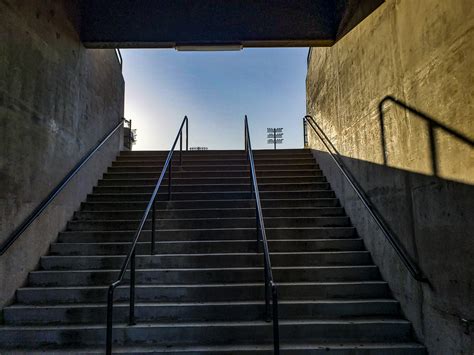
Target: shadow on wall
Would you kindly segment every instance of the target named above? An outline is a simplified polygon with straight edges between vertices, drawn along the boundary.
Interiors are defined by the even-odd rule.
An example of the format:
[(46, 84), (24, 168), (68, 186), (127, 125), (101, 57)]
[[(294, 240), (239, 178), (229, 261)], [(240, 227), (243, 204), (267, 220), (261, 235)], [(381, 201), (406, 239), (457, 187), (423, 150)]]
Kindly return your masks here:
[[(403, 298), (413, 307), (423, 308), (422, 304), (427, 301), (431, 307), (439, 311), (438, 318), (453, 316), (460, 322), (464, 319), (474, 320), (474, 305), (472, 301), (472, 292), (474, 285), (474, 259), (466, 257), (474, 254), (474, 238), (470, 231), (474, 230), (474, 220), (471, 215), (474, 208), (474, 185), (457, 182), (386, 166), (344, 156), (338, 157), (352, 174), (359, 177), (357, 182), (373, 205), (377, 214), (390, 227), (390, 231), (410, 257), (418, 266), (429, 281), (429, 295), (424, 301), (416, 296), (415, 291), (408, 287), (394, 288), (398, 300)], [(384, 277), (391, 281), (396, 278), (395, 284), (403, 285), (408, 281), (400, 269), (404, 267), (398, 262), (398, 258), (381, 234), (374, 232), (377, 228), (358, 198), (338, 169), (327, 152), (318, 150), (315, 155), (345, 208), (352, 217), (355, 226), (372, 253), (377, 264), (384, 272)]]
[(431, 175), (440, 176), (440, 161), (439, 154), (440, 148), (437, 143), (437, 130), (448, 134), (451, 138), (455, 138), (460, 142), (468, 146), (468, 150), (474, 148), (474, 141), (462, 133), (445, 125), (438, 120), (421, 111), (390, 95), (389, 95), (382, 99), (378, 106), (381, 143), (381, 150), (383, 153), (383, 164), (387, 166), (388, 164), (388, 155), (386, 124), (385, 119), (386, 113), (384, 109), (387, 103), (393, 103), (405, 110), (404, 114), (408, 119), (411, 112), (416, 118), (420, 119), (426, 123), (427, 135), (421, 134), (417, 137), (421, 139), (426, 136), (428, 137), (428, 145), (430, 166), (429, 167)]
[[(474, 186), (472, 173), (474, 141), (459, 131), (391, 96), (387, 96), (378, 105), (378, 117), (380, 125), (380, 147), (383, 158), (376, 163), (340, 154), (326, 135), (322, 135), (332, 152), (372, 205), (379, 218), (386, 224), (393, 235), (429, 281), (428, 285), (417, 284), (405, 273), (398, 257), (377, 228), (361, 201), (325, 149), (313, 151), (324, 172), (373, 256), (384, 277), (389, 283), (397, 299), (401, 301), (405, 313), (416, 326), (420, 340), (429, 339), (432, 344), (437, 343), (443, 350), (470, 348), (474, 329), (474, 305), (472, 298), (474, 287), (474, 235), (474, 220), (471, 215), (474, 210)], [(400, 114), (405, 120), (388, 120), (386, 106), (388, 102), (394, 103), (390, 110), (390, 116)], [(460, 334), (451, 342), (443, 343), (445, 334)]]
[[(435, 218), (427, 227), (443, 224), (449, 227), (455, 225), (463, 227), (468, 225), (467, 212), (474, 210), (474, 185), (469, 183), (462, 183), (440, 177), (439, 172), (436, 133), (438, 129), (445, 132), (467, 146), (470, 151), (474, 146), (474, 141), (462, 133), (443, 124), (438, 120), (392, 96), (388, 95), (378, 104), (381, 144), (381, 150), (383, 154), (383, 165), (345, 156), (341, 154), (317, 123), (315, 125), (319, 132), (319, 140), (325, 139), (326, 149), (332, 151), (334, 159), (340, 163), (344, 171), (363, 197), (367, 200), (376, 215), (392, 235), (400, 242), (401, 249), (417, 263), (419, 262), (415, 239), (417, 222), (421, 220), (428, 220)], [(427, 136), (429, 140), (430, 173), (418, 173), (405, 169), (389, 167), (385, 123), (385, 114), (384, 107), (387, 102), (392, 102), (426, 122), (428, 134), (420, 133), (417, 139)], [(398, 207), (412, 215), (389, 221), (385, 216), (393, 214), (393, 209), (383, 212), (375, 205), (380, 205), (381, 199), (387, 199), (384, 205), (392, 205), (388, 199), (396, 198), (405, 195), (407, 199)], [(437, 206), (435, 200), (431, 201), (431, 194), (423, 198), (422, 194), (431, 192), (439, 197), (445, 193), (450, 195), (452, 204), (445, 200)], [(399, 225), (402, 221), (406, 224), (412, 224), (414, 229), (395, 232), (391, 225)], [(400, 239), (400, 235), (412, 235), (413, 240), (407, 245), (407, 240)], [(463, 208), (459, 208), (457, 203), (463, 201), (467, 203)], [(363, 177), (364, 185), (359, 182), (356, 176)], [(460, 216), (460, 220), (450, 221), (454, 216)], [(308, 127), (304, 124), (305, 142)], [(328, 153), (321, 151), (317, 151), (317, 155), (324, 155)], [(457, 191), (463, 192), (453, 200)], [(430, 191), (427, 186), (437, 189), (437, 191)], [(449, 228), (444, 232), (449, 233), (453, 230)], [(382, 185), (380, 179), (385, 180)], [(380, 202), (373, 204), (373, 200)], [(316, 133), (314, 126), (312, 131)], [(381, 185), (388, 188), (380, 188)], [(380, 189), (380, 193), (375, 192)]]

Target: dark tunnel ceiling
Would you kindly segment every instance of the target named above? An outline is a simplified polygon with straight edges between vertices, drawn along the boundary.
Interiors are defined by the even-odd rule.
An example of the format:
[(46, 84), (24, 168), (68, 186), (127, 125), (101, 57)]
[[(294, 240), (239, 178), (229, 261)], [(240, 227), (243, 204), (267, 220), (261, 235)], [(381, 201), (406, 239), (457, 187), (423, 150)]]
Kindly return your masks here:
[(111, 1), (81, 0), (81, 40), (87, 47), (104, 48), (120, 47), (143, 48), (149, 47), (168, 48), (178, 45), (218, 45), (239, 44), (245, 47), (281, 47), (330, 46), (377, 8), (384, 0), (224, 0), (117, 0)]

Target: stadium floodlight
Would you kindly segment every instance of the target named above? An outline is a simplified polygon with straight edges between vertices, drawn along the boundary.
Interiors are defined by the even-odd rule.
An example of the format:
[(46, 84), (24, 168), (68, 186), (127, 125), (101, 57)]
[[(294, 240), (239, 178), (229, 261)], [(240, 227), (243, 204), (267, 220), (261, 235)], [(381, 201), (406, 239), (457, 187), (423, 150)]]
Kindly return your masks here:
[(267, 143), (269, 144), (273, 144), (274, 146), (275, 151), (276, 149), (276, 145), (278, 144), (282, 144), (283, 142), (283, 137), (284, 131), (283, 133), (283, 128), (267, 128)]

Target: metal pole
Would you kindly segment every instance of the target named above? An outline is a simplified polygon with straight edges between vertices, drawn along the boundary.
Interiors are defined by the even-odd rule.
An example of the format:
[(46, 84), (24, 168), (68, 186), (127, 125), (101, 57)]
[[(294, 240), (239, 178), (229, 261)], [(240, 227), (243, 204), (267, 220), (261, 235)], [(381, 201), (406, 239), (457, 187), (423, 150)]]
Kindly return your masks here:
[(186, 151), (188, 151), (188, 120), (187, 116), (185, 116), (186, 120)]
[(130, 118), (129, 123), (130, 128), (129, 135), (129, 149), (131, 152), (132, 148), (132, 133), (133, 135), (132, 130), (132, 121)]
[(244, 122), (244, 142), (245, 146), (244, 149), (246, 153), (248, 150), (248, 126), (247, 115), (245, 115)]
[(130, 272), (130, 298), (129, 319), (129, 325), (134, 325), (136, 324), (135, 319), (135, 308), (134, 310), (135, 304), (135, 280), (136, 258), (136, 251), (135, 248), (132, 254)]
[(182, 164), (182, 132), (181, 130), (180, 137), (180, 167)]
[(256, 219), (256, 252), (259, 253), (260, 253), (260, 234), (259, 232), (260, 230), (258, 209), (257, 202), (255, 199), (256, 207), (255, 206)]
[(308, 145), (307, 138), (307, 129), (306, 118), (303, 118), (303, 139), (304, 147), (305, 149)]
[(265, 290), (265, 304), (266, 312), (265, 310), (266, 316), (266, 321), (270, 323), (271, 318), (270, 313), (270, 300), (269, 285), (268, 270), (268, 266), (267, 259), (265, 255), (265, 250), (264, 252), (264, 278), (265, 286), (264, 284)]
[[(249, 168), (250, 184), (250, 199), (252, 199), (253, 194), (254, 190), (253, 181), (251, 165), (250, 161), (250, 157), (248, 157), (249, 163)], [(249, 150), (248, 154), (251, 154)]]
[(279, 355), (279, 326), (278, 305), (278, 297), (276, 285), (272, 284), (272, 292), (273, 314), (273, 325), (274, 347), (274, 353), (275, 355)]
[(276, 128), (273, 129), (274, 135), (274, 150), (276, 150)]
[(108, 290), (107, 314), (107, 319), (106, 340), (106, 353), (107, 355), (111, 355), (112, 353), (112, 342), (113, 330), (112, 326), (113, 320), (113, 306), (114, 290), (114, 286), (110, 286)]
[(244, 133), (244, 150), (247, 154), (248, 149), (247, 136), (247, 128), (245, 124)]
[(168, 200), (171, 201), (171, 197), (172, 179), (172, 159), (170, 159), (168, 167)]
[(155, 200), (154, 199), (152, 209), (151, 234), (151, 248), (150, 252), (152, 256), (153, 255), (155, 254), (155, 233), (156, 227), (155, 223), (156, 215), (156, 207)]

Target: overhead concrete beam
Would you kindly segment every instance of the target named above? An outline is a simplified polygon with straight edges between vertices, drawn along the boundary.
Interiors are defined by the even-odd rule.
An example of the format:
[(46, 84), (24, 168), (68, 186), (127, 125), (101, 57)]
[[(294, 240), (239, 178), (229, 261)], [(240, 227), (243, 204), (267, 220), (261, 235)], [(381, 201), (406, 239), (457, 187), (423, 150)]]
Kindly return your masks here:
[(255, 0), (251, 1), (233, 0), (115, 0), (114, 3), (94, 0), (81, 0), (81, 39), (85, 46), (93, 48), (108, 48), (117, 47), (140, 48), (148, 47), (163, 48), (172, 48), (176, 46), (222, 45), (237, 44), (247, 47), (288, 47), (329, 46), (334, 43), (340, 30), (341, 21), (356, 10), (364, 17), (368, 15), (365, 9), (372, 9), (369, 5), (358, 10), (359, 3), (383, 3), (383, 0), (272, 0)]

